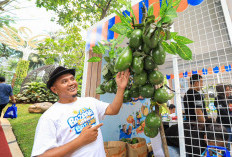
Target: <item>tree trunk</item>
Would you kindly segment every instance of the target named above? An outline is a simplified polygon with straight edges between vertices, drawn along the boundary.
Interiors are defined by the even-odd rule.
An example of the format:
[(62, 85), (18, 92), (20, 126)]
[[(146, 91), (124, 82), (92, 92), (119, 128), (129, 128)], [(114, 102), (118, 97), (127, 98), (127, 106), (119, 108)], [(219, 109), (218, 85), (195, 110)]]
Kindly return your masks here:
[(108, 9), (109, 9), (110, 5), (110, 4), (112, 0), (109, 0), (105, 8), (104, 10), (103, 8), (102, 14), (100, 18), (101, 21), (104, 17), (106, 17)]

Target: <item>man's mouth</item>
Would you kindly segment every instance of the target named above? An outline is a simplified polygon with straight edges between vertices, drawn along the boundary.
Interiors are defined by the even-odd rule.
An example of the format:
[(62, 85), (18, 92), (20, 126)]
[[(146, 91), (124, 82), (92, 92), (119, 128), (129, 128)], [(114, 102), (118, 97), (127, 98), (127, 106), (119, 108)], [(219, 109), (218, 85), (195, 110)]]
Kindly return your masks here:
[(68, 91), (72, 92), (76, 91), (76, 86), (73, 86), (69, 88)]

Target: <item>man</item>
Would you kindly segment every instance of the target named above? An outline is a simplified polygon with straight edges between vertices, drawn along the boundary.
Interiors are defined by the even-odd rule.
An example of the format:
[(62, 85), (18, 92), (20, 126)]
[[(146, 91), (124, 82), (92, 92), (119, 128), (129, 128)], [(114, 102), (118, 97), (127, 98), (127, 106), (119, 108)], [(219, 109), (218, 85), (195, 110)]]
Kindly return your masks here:
[(176, 109), (175, 105), (171, 104), (170, 104), (169, 108), (170, 114), (171, 114), (175, 113), (175, 109)]
[(104, 157), (105, 155), (103, 140), (100, 128), (103, 124), (98, 122), (104, 119), (105, 115), (116, 115), (119, 111), (123, 102), (123, 96), (130, 74), (128, 68), (126, 71), (120, 72), (116, 75), (117, 91), (116, 96), (111, 104), (105, 103), (90, 97), (83, 98), (81, 97), (76, 97), (77, 91), (77, 83), (75, 79), (75, 69), (67, 69), (59, 65), (51, 74), (47, 83), (47, 87), (54, 93), (58, 95), (59, 101), (47, 110), (41, 117), (37, 125), (33, 149), (32, 152), (32, 156), (47, 157), (71, 156), (76, 157), (82, 157), (86, 156), (91, 157)]
[(15, 99), (13, 95), (12, 88), (10, 85), (6, 84), (5, 83), (5, 77), (0, 77), (0, 118), (1, 116), (2, 111), (9, 102), (9, 96), (10, 98), (12, 102), (12, 103), (16, 103)]
[[(231, 142), (232, 141), (231, 126), (232, 120), (232, 116), (230, 115), (229, 108), (229, 99), (230, 90), (230, 86), (225, 84), (218, 84), (216, 87), (217, 96), (214, 102), (214, 106), (217, 108), (218, 114), (216, 121), (221, 124), (226, 128), (229, 135), (229, 142)], [(227, 145), (230, 146), (230, 143)]]
[[(207, 146), (207, 145), (225, 147), (227, 143), (228, 138), (228, 134), (227, 133), (226, 128), (217, 123), (212, 123), (211, 119), (207, 119), (205, 125), (201, 125), (204, 127), (199, 128), (197, 124), (195, 123), (186, 124), (186, 123), (183, 124), (184, 128), (184, 132), (185, 144), (186, 154), (188, 154), (188, 157), (198, 157), (206, 153), (204, 153)], [(167, 139), (167, 143), (169, 147), (174, 153), (174, 151), (178, 154), (175, 156), (179, 156), (179, 143), (178, 124), (174, 125), (173, 125), (165, 131), (165, 135)]]
[(203, 86), (203, 81), (202, 76), (198, 75), (199, 74), (195, 74), (191, 76), (190, 81), (190, 87), (186, 94), (185, 95), (183, 100), (184, 102), (185, 111), (186, 121), (191, 121), (195, 122), (204, 123), (206, 118), (207, 118), (207, 114), (204, 101), (204, 97), (199, 93), (201, 90)]

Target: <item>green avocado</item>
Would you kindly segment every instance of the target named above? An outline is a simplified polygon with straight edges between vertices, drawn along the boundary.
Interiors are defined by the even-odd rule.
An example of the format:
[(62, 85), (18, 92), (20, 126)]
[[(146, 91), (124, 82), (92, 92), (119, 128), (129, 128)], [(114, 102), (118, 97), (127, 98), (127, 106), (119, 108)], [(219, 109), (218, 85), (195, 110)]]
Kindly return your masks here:
[(142, 85), (146, 84), (147, 80), (147, 73), (144, 71), (143, 71), (139, 74), (135, 74), (134, 77), (134, 84), (138, 86), (142, 86)]
[(147, 70), (155, 70), (153, 69), (157, 68), (157, 66), (153, 60), (151, 56), (147, 56), (144, 60), (144, 69)]
[(144, 134), (148, 137), (153, 138), (157, 136), (159, 131), (159, 129), (157, 128), (152, 129), (154, 128), (148, 128), (146, 125), (144, 128)]
[(174, 97), (174, 94), (170, 94), (165, 90), (167, 89), (161, 88), (160, 88), (155, 91), (154, 100), (161, 104), (166, 103), (166, 102)]
[(128, 47), (124, 48), (123, 50), (116, 59), (115, 63), (115, 67), (114, 68), (116, 72), (120, 72), (125, 70), (130, 67), (130, 66), (132, 62), (133, 57), (132, 54), (132, 50)]
[(143, 70), (144, 65), (143, 58), (141, 57), (136, 56), (133, 58), (132, 65), (132, 71), (137, 74), (141, 73)]
[(152, 98), (150, 97), (154, 96), (154, 92), (155, 90), (154, 86), (151, 85), (151, 84), (147, 84), (143, 86), (140, 88), (140, 95), (144, 98)]
[(161, 124), (161, 120), (159, 116), (160, 115), (158, 115), (154, 112), (152, 112), (148, 114), (145, 120), (145, 125), (149, 128), (159, 128)]
[(150, 73), (149, 74), (148, 78), (150, 83), (154, 85), (157, 85), (163, 82), (164, 78), (163, 74), (160, 72), (156, 70), (155, 70)]
[(165, 50), (164, 49), (161, 43), (159, 44), (158, 44), (157, 48), (153, 49), (152, 52), (152, 58), (154, 62), (158, 65), (160, 65), (164, 64), (166, 56)]
[(143, 40), (142, 39), (142, 30), (138, 29), (135, 29), (131, 34), (131, 36), (129, 42), (129, 46), (134, 49), (138, 49), (142, 44)]
[(146, 32), (143, 36), (143, 38), (144, 44), (148, 45), (151, 49), (156, 48), (158, 43), (160, 40), (160, 31), (159, 27), (158, 29), (149, 28), (148, 32), (147, 30)]

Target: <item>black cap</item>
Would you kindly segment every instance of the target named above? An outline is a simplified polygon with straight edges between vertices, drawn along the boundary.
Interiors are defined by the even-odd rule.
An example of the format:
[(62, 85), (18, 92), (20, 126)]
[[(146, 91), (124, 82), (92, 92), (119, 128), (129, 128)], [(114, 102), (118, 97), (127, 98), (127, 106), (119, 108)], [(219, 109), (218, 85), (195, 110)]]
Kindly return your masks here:
[(58, 77), (62, 75), (70, 73), (71, 74), (74, 76), (75, 76), (75, 69), (68, 69), (62, 66), (60, 66), (56, 68), (49, 76), (49, 80), (47, 82), (47, 88), (50, 89)]

